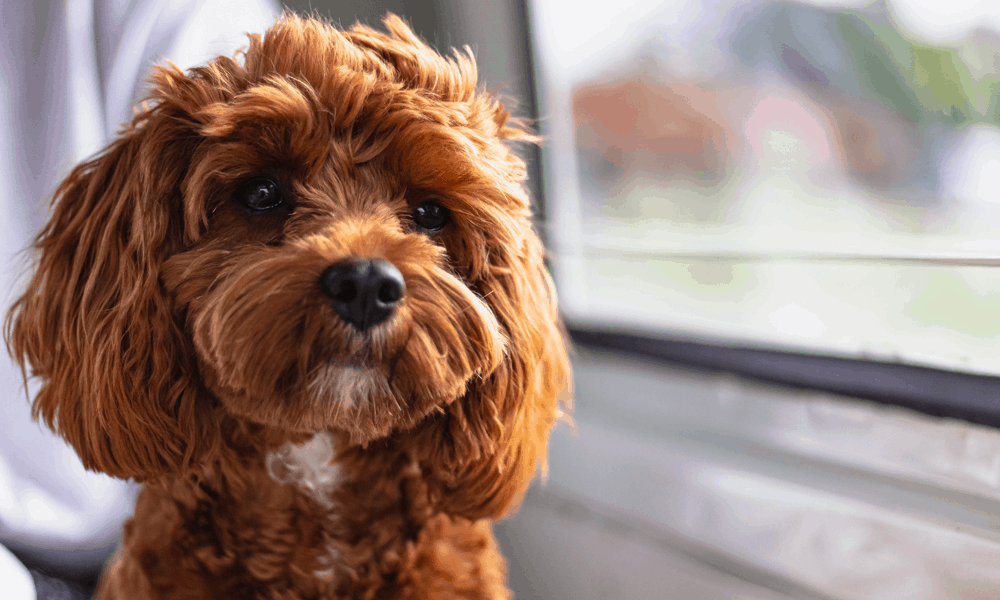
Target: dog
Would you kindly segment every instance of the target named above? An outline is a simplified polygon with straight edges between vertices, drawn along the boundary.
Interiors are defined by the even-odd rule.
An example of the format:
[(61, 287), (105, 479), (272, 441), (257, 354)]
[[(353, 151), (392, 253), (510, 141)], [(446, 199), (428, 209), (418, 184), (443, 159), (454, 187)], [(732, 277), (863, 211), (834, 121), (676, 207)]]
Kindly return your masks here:
[(36, 239), (34, 275), (6, 318), (7, 347), (25, 372), (41, 381), (33, 413), (74, 447), (87, 468), (144, 484), (118, 550), (100, 578), (97, 595), (104, 600), (188, 599), (507, 599), (506, 567), (492, 533), (492, 523), (515, 508), (544, 461), (550, 428), (570, 409), (570, 368), (565, 336), (523, 183), (527, 168), (509, 145), (539, 141), (498, 100), (479, 88), (471, 50), (442, 57), (394, 15), (385, 17), (386, 34), (358, 24), (343, 32), (320, 20), (285, 13), (263, 36), (251, 35), (248, 49), (186, 72), (172, 65), (154, 68), (144, 108), (101, 154), (74, 169), (55, 192), (51, 217)]

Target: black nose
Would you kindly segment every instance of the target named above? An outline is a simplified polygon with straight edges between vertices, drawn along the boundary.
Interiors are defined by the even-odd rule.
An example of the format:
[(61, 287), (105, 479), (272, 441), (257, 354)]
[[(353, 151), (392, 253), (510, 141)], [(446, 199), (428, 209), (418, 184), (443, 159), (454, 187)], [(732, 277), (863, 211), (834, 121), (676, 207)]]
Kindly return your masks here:
[(405, 281), (399, 270), (390, 261), (362, 259), (347, 261), (333, 265), (324, 272), (320, 280), (324, 293), (331, 299), (334, 310), (341, 318), (349, 323), (359, 332), (363, 332), (387, 319), (405, 294)]

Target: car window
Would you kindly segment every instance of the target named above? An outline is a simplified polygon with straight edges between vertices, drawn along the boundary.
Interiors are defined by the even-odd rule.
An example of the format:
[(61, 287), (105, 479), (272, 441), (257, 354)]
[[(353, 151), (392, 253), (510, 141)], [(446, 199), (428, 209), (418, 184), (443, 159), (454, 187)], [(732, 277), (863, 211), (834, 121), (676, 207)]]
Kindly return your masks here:
[(1000, 374), (995, 352), (1000, 323), (1000, 77), (1000, 18), (985, 9), (943, 10), (941, 2), (835, 3), (627, 0), (613, 3), (539, 0), (531, 4), (543, 134), (548, 239), (562, 307), (571, 326), (635, 331), (667, 337), (945, 368), (984, 374)]

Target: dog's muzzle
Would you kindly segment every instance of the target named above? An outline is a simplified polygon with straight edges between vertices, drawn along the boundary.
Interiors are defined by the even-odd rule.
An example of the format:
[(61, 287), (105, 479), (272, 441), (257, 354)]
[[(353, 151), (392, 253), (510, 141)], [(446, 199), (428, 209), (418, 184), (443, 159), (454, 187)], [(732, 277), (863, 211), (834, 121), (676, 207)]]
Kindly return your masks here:
[(405, 281), (399, 270), (389, 261), (382, 259), (351, 259), (333, 265), (322, 274), (320, 281), (323, 291), (330, 299), (335, 312), (359, 332), (364, 332), (389, 318), (395, 308), (405, 296)]

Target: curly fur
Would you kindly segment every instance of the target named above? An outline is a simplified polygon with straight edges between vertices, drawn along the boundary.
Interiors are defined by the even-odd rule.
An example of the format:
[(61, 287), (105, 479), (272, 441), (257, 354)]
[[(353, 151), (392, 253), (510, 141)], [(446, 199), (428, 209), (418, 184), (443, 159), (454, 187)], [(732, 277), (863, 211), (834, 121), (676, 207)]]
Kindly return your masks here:
[[(104, 575), (99, 594), (104, 599), (506, 598), (504, 566), (489, 524), (515, 507), (544, 458), (549, 429), (568, 405), (569, 365), (552, 289), (523, 186), (525, 164), (505, 145), (510, 141), (535, 141), (494, 98), (478, 89), (472, 53), (442, 57), (418, 39), (398, 16), (386, 17), (387, 35), (359, 25), (341, 32), (325, 23), (286, 14), (263, 37), (252, 35), (246, 52), (185, 73), (173, 66), (156, 68), (146, 108), (101, 155), (77, 167), (57, 189), (52, 217), (37, 239), (37, 269), (7, 319), (10, 352), (43, 384), (34, 401), (34, 414), (67, 439), (88, 468), (144, 483), (133, 518), (125, 527), (122, 548)], [(389, 320), (362, 336), (339, 318), (318, 287), (327, 266), (351, 256), (391, 260), (405, 279), (406, 295)], [(241, 183), (263, 172), (278, 178), (291, 199), (290, 211), (251, 216), (231, 199)], [(430, 197), (451, 210), (452, 222), (435, 234), (414, 227), (413, 208)]]

